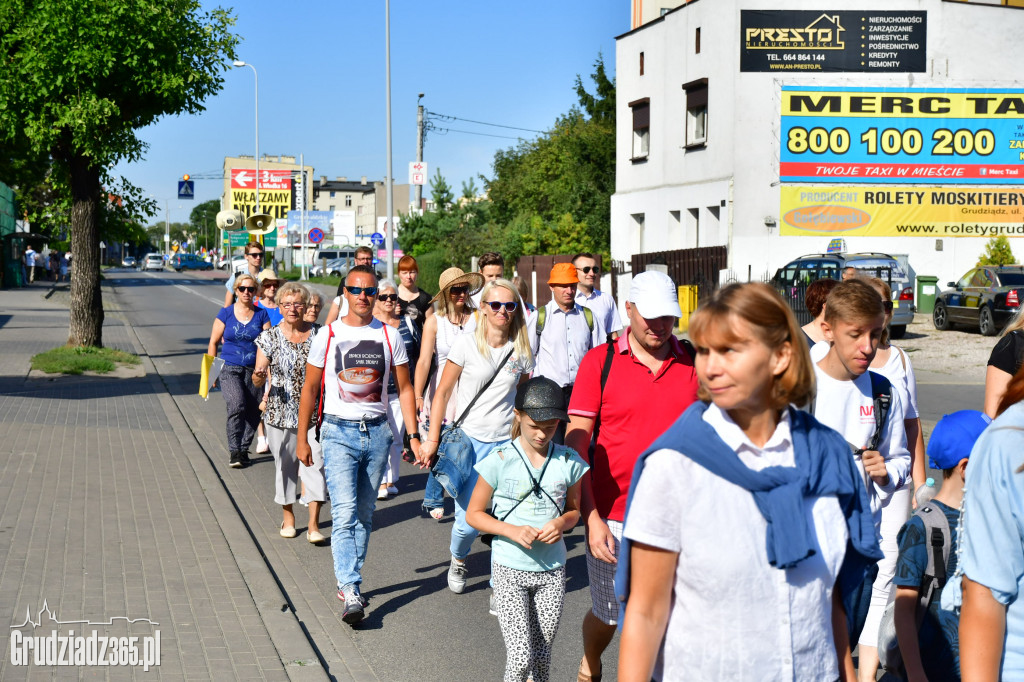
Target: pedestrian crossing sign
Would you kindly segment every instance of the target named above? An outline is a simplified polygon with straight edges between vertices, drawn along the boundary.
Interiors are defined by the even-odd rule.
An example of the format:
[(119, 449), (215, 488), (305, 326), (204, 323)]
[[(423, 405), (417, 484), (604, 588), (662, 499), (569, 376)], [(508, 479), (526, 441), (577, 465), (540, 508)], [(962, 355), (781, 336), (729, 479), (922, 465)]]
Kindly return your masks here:
[(194, 200), (195, 197), (194, 192), (194, 181), (190, 180), (178, 181), (178, 199)]

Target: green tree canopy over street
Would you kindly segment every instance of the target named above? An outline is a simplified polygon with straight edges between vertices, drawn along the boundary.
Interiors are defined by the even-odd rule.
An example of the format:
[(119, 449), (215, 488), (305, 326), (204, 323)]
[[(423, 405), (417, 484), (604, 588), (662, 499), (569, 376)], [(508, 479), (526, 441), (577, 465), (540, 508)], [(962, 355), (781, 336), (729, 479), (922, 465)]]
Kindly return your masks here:
[(106, 215), (123, 211), (126, 215), (153, 214), (153, 206), (128, 181), (111, 179), (109, 171), (118, 161), (139, 161), (147, 148), (136, 132), (166, 114), (196, 113), (203, 110), (203, 100), (219, 91), (238, 39), (229, 30), (235, 19), (226, 9), (203, 10), (197, 0), (7, 0), (0, 9), (0, 51), (5, 61), (0, 73), (0, 139), (4, 145), (22, 144), (29, 160), (49, 159), (53, 187), (69, 205), (74, 266), (72, 271), (69, 344), (101, 346), (103, 314), (99, 276), (99, 242)]
[(456, 202), (450, 186), (438, 170), (430, 182), (435, 211), (422, 215), (406, 217), (400, 237), (401, 246), (412, 255), (440, 254), (444, 261), (468, 269), (471, 257), (496, 248), (511, 262), (523, 254), (550, 254), (592, 251), (607, 254), (610, 248), (610, 199), (615, 183), (615, 86), (606, 73), (602, 57), (598, 56), (591, 76), (596, 91), (589, 93), (578, 75), (574, 86), (580, 104), (556, 120), (552, 129), (535, 139), (495, 154), (492, 179), (481, 178), (487, 191), (487, 199), (474, 199), (475, 181), (463, 182), (462, 201)]

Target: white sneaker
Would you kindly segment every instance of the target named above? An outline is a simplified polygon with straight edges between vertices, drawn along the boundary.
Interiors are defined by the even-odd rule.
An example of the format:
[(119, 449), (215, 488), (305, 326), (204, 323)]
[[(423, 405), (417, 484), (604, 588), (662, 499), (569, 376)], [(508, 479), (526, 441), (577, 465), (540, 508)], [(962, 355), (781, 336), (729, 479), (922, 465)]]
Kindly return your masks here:
[(266, 454), (270, 452), (268, 441), (265, 437), (258, 436), (257, 441), (257, 454)]
[(386, 500), (388, 497), (388, 489), (385, 487), (381, 487), (378, 489), (377, 500)]
[(467, 569), (465, 561), (460, 561), (452, 556), (451, 562), (447, 576), (449, 589), (456, 594), (461, 594), (464, 590), (466, 583)]
[(394, 485), (392, 484), (387, 486), (387, 491), (389, 495), (397, 495), (399, 492), (398, 488)]

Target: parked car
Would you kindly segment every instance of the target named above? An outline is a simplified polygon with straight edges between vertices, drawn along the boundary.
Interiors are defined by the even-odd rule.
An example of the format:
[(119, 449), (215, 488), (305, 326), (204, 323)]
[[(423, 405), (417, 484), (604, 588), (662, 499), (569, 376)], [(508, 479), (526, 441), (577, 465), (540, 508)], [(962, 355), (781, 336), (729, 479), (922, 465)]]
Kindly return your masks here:
[(947, 283), (949, 290), (942, 291), (936, 298), (933, 314), (933, 324), (937, 330), (947, 330), (958, 324), (976, 326), (984, 336), (994, 336), (1019, 309), (1024, 293), (1024, 266), (979, 266), (967, 272), (959, 281)]
[(122, 261), (122, 267), (133, 268), (137, 267), (137, 262), (135, 258), (130, 256), (125, 256)]
[(330, 276), (335, 277), (341, 277), (347, 275), (349, 269), (354, 262), (354, 258), (350, 257), (337, 258), (327, 261), (325, 270), (322, 263), (318, 263), (309, 269), (309, 276), (324, 276), (325, 271)]
[(802, 324), (810, 321), (803, 298), (807, 285), (819, 279), (841, 279), (842, 270), (852, 266), (865, 276), (877, 277), (890, 284), (894, 309), (890, 329), (891, 338), (901, 339), (905, 334), (907, 325), (913, 321), (915, 309), (913, 284), (904, 269), (892, 256), (882, 253), (830, 253), (826, 254), (812, 254), (799, 257), (778, 270), (771, 281), (772, 286), (788, 301)]
[(164, 265), (163, 256), (160, 254), (148, 254), (146, 257), (143, 269), (146, 271), (155, 270), (164, 270)]
[(248, 268), (247, 258), (244, 256), (236, 256), (231, 259), (230, 264), (230, 271), (235, 274), (246, 271)]
[(214, 266), (210, 263), (205, 261), (196, 254), (184, 254), (180, 253), (173, 256), (170, 260), (170, 265), (175, 271), (180, 272), (187, 270), (212, 270)]

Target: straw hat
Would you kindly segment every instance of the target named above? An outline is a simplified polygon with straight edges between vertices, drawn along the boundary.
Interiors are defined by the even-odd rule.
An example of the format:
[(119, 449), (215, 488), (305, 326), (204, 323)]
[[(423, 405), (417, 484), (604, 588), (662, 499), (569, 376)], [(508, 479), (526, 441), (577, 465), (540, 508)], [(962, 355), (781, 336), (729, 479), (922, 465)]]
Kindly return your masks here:
[(438, 284), (439, 288), (439, 292), (430, 302), (434, 302), (446, 295), (447, 290), (454, 286), (465, 284), (469, 286), (469, 290), (468, 294), (472, 295), (481, 290), (484, 284), (484, 279), (482, 275), (476, 272), (466, 273), (461, 269), (457, 267), (453, 267), (446, 270), (440, 275)]
[(276, 282), (279, 284), (284, 281), (278, 277), (273, 269), (269, 268), (265, 268), (257, 274), (257, 280), (261, 285), (265, 285), (269, 282)]

